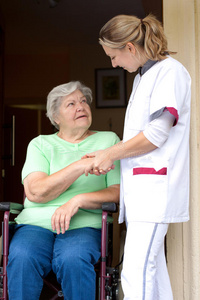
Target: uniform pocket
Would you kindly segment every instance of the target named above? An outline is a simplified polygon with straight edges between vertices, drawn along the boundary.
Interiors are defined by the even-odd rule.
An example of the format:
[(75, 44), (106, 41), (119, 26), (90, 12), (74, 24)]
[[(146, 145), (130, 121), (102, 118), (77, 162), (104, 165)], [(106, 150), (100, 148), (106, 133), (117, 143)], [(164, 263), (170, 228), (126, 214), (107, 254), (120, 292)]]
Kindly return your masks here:
[(137, 167), (132, 169), (133, 172), (131, 177), (126, 178), (125, 184), (125, 202), (127, 217), (129, 221), (147, 221), (152, 222), (162, 221), (165, 216), (167, 206), (168, 192), (168, 179), (167, 168), (159, 168), (157, 171), (153, 168), (149, 168)]

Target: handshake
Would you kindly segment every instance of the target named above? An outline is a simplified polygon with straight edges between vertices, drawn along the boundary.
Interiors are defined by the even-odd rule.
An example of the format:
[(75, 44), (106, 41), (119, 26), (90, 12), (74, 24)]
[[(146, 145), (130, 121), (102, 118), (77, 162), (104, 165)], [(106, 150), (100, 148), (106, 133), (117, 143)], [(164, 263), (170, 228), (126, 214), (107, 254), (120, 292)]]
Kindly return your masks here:
[(85, 169), (85, 175), (88, 176), (88, 174), (93, 174), (98, 176), (107, 174), (109, 171), (115, 168), (115, 165), (114, 165), (109, 153), (109, 149), (111, 148), (109, 148), (104, 150), (100, 150), (87, 154), (86, 154), (80, 159), (83, 159), (88, 160), (88, 164), (86, 164)]

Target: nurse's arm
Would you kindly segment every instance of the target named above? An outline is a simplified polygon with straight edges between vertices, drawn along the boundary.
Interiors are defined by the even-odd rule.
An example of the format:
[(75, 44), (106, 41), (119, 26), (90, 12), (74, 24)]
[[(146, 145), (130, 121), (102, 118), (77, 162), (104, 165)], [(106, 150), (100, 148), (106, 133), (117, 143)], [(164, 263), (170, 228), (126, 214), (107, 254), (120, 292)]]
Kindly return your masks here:
[[(93, 171), (95, 174), (99, 171), (94, 171), (97, 170), (108, 170), (113, 166), (114, 162), (114, 161), (119, 160), (125, 158), (137, 156), (147, 153), (156, 149), (158, 147), (157, 146), (153, 144), (144, 136), (143, 132), (140, 132), (139, 134), (129, 140), (125, 142), (120, 142), (111, 147), (104, 150), (102, 150), (86, 155), (88, 157), (95, 157), (93, 165)], [(86, 175), (91, 171), (86, 168), (85, 173)]]
[(133, 138), (122, 144), (122, 150), (118, 152), (121, 160), (122, 157), (123, 149), (124, 147), (124, 158), (129, 157), (141, 155), (149, 152), (152, 151), (158, 147), (160, 148), (165, 143), (168, 138), (170, 131), (173, 126), (175, 121), (175, 117), (167, 110), (165, 111), (164, 111), (160, 117), (150, 122), (143, 132), (141, 132), (136, 136)]
[(113, 157), (114, 161), (120, 159), (142, 155), (152, 151), (156, 149), (158, 147), (152, 143), (147, 139), (143, 133), (144, 132), (140, 132), (139, 134), (127, 141), (123, 143), (124, 142), (121, 142), (117, 144), (118, 148), (117, 152), (114, 148), (112, 149), (110, 149)]
[[(97, 175), (102, 174), (109, 171), (113, 166), (114, 161), (125, 158), (138, 156), (149, 152), (155, 150), (158, 146), (160, 149), (165, 142), (168, 138), (170, 131), (174, 124), (176, 118), (167, 110), (162, 113), (160, 117), (150, 122), (148, 126), (145, 128), (144, 132), (141, 132), (136, 136), (125, 142), (121, 142), (109, 148), (102, 151), (98, 151), (91, 154), (96, 158), (93, 162), (93, 168), (90, 170), (86, 169), (85, 173), (87, 176), (88, 172), (93, 173)], [(85, 157), (92, 157), (90, 154)]]

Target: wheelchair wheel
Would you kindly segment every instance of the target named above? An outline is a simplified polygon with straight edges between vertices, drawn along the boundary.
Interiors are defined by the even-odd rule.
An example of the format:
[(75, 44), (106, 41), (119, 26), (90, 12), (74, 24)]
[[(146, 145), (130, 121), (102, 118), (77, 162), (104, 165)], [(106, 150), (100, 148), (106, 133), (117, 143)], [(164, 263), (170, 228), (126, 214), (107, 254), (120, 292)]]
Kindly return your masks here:
[(114, 300), (119, 300), (119, 290), (120, 284), (119, 273), (119, 269), (117, 268), (113, 268), (112, 277), (112, 284), (111, 282), (112, 290), (112, 294), (111, 299)]
[(116, 285), (115, 283), (115, 286), (113, 286), (112, 296), (112, 300), (119, 300), (119, 281)]

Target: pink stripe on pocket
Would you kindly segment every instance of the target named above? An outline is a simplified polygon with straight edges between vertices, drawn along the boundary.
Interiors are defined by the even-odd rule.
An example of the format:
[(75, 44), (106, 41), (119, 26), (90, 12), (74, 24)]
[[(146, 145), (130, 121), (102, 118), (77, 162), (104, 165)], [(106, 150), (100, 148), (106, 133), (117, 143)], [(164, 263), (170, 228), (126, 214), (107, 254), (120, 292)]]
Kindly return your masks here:
[(133, 168), (133, 175), (139, 175), (146, 174), (146, 175), (150, 174), (153, 175), (151, 174), (158, 175), (167, 175), (167, 169), (166, 167), (161, 169), (157, 171), (153, 168), (141, 167), (137, 167), (139, 168)]

